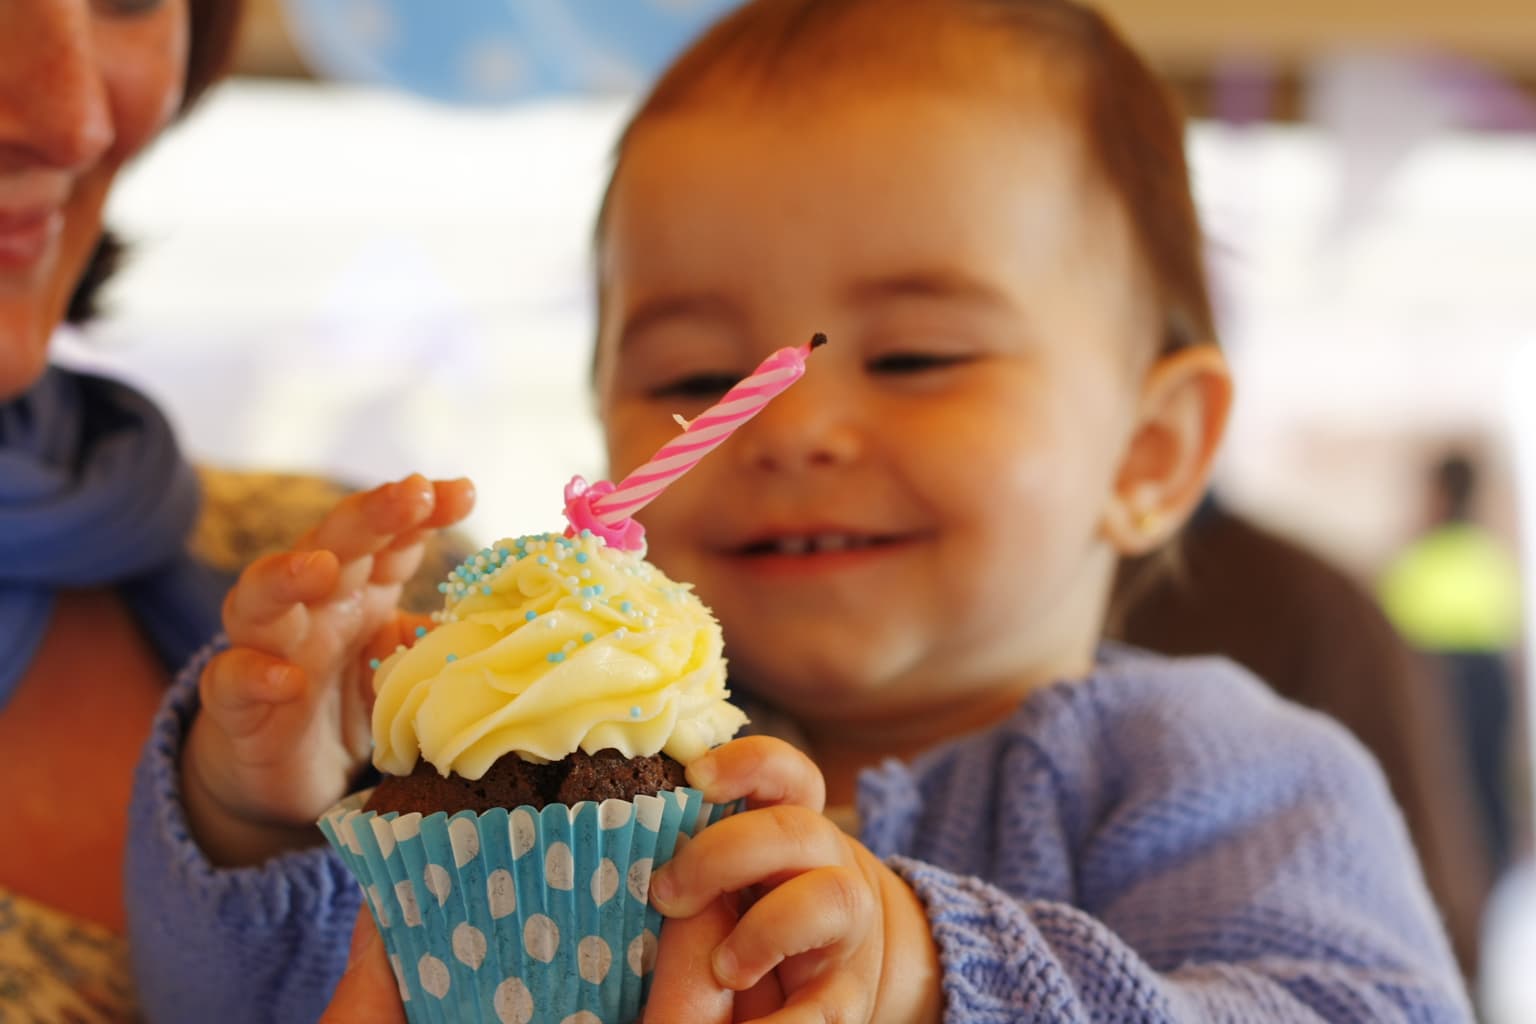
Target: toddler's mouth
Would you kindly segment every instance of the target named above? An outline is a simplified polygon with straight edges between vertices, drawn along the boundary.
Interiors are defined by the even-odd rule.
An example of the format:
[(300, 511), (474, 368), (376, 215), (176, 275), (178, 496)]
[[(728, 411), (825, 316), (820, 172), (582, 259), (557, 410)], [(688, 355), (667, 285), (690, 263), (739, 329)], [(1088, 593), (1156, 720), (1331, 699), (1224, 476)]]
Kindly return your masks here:
[(911, 538), (895, 535), (883, 535), (828, 531), (779, 535), (752, 542), (737, 549), (735, 553), (743, 557), (765, 557), (769, 556), (798, 557), (860, 551), (902, 543)]

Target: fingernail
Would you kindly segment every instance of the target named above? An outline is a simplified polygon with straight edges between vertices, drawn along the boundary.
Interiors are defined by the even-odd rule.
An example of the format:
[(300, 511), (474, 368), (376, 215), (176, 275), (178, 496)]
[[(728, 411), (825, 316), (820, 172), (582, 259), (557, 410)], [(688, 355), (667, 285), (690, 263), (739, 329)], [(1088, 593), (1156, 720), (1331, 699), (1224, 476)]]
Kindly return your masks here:
[(717, 780), (717, 770), (712, 758), (705, 756), (694, 761), (686, 768), (686, 777), (691, 785), (701, 790), (706, 789)]
[(677, 888), (675, 883), (670, 877), (670, 873), (667, 869), (663, 868), (652, 875), (649, 892), (652, 900), (659, 910), (665, 912), (667, 904), (677, 896)]
[(288, 664), (271, 665), (266, 671), (265, 678), (269, 688), (279, 691), (285, 691), (288, 687), (292, 678), (293, 670)]
[(318, 557), (318, 552), (306, 552), (298, 554), (290, 560), (289, 567), (290, 574), (296, 577), (304, 574), (315, 565)]
[(722, 944), (714, 949), (711, 959), (712, 969), (716, 979), (721, 985), (727, 988), (734, 988), (738, 966), (738, 961), (734, 953)]

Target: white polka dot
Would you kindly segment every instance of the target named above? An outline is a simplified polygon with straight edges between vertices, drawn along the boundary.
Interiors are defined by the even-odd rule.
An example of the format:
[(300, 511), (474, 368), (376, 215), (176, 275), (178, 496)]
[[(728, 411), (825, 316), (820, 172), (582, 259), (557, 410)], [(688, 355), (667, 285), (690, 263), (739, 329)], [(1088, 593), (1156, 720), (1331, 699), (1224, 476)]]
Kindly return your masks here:
[(509, 816), (509, 829), (513, 858), (520, 858), (533, 848), (537, 839), (537, 830), (531, 813), (525, 809), (520, 808), (513, 811)]
[(420, 824), (423, 816), (418, 812), (414, 812), (397, 817), (392, 825), (392, 830), (397, 841), (403, 842), (416, 838), (420, 833)]
[(609, 799), (603, 801), (599, 806), (599, 824), (602, 829), (614, 829), (622, 827), (630, 821), (633, 811), (633, 806), (627, 801), (616, 799)]
[(590, 884), (592, 899), (596, 905), (601, 906), (616, 894), (619, 884), (619, 876), (617, 868), (611, 859), (604, 858), (593, 873)]
[(574, 888), (574, 860), (570, 847), (563, 843), (557, 842), (550, 845), (546, 853), (545, 868), (546, 882), (551, 888), (568, 891)]
[(411, 997), (405, 978), (402, 962), (398, 955), (390, 954), (389, 961), (396, 980), (399, 993), (403, 1002), (409, 1002)]
[(652, 796), (638, 796), (635, 801), (637, 818), (640, 824), (651, 831), (658, 831), (660, 827), (666, 802), (660, 797)]
[(439, 865), (430, 863), (425, 866), (423, 879), (426, 889), (436, 897), (440, 905), (445, 903), (452, 891), (452, 878), (447, 869)]
[(403, 920), (406, 925), (412, 927), (419, 926), (423, 921), (413, 885), (408, 881), (403, 881), (396, 884), (395, 889), (396, 897), (401, 907)]
[(529, 1024), (534, 1014), (534, 1007), (531, 994), (525, 983), (520, 978), (512, 977), (502, 982), (495, 991), (493, 999), (493, 1006), (500, 1024)]
[(450, 986), (449, 970), (444, 962), (430, 954), (424, 954), (419, 962), (418, 971), (423, 990), (435, 997), (441, 999), (446, 996)]
[(514, 913), (516, 908), (516, 895), (514, 882), (511, 873), (504, 869), (497, 869), (488, 876), (487, 882), (488, 898), (490, 913), (493, 919), (501, 919)]
[(634, 899), (643, 904), (647, 902), (649, 885), (653, 862), (651, 858), (642, 858), (631, 865), (628, 870), (626, 880), (627, 887)]
[(371, 885), (366, 888), (367, 897), (374, 910), (380, 925), (386, 928), (390, 926), (391, 920), (387, 905), (376, 885)]
[(595, 985), (601, 984), (610, 970), (613, 958), (611, 949), (604, 940), (596, 936), (590, 936), (581, 940), (577, 948), (577, 960), (578, 972), (585, 981)]
[(363, 847), (356, 830), (362, 824), (362, 819), (358, 817), (352, 817), (343, 821), (339, 830), (343, 843), (352, 853), (358, 856), (363, 856)]
[(449, 832), (456, 865), (461, 868), (473, 860), (478, 856), (480, 847), (479, 835), (473, 818), (461, 817), (453, 820), (449, 825)]
[(372, 830), (380, 855), (386, 858), (393, 852), (396, 846), (396, 839), (390, 824), (377, 817), (371, 820)]
[(628, 947), (626, 960), (630, 971), (638, 977), (643, 977), (651, 972), (655, 965), (657, 945), (656, 937), (650, 930), (646, 930), (633, 940)]
[(462, 923), (455, 928), (452, 937), (452, 947), (456, 958), (472, 970), (478, 969), (484, 961), (487, 950), (487, 941), (482, 931), (467, 923)]
[(568, 1016), (561, 1021), (561, 1024), (603, 1024), (600, 1018), (590, 1011), (583, 1010)]
[(551, 962), (555, 957), (559, 943), (559, 929), (555, 922), (546, 915), (534, 914), (527, 920), (524, 930), (524, 941), (525, 949), (531, 957), (545, 963)]

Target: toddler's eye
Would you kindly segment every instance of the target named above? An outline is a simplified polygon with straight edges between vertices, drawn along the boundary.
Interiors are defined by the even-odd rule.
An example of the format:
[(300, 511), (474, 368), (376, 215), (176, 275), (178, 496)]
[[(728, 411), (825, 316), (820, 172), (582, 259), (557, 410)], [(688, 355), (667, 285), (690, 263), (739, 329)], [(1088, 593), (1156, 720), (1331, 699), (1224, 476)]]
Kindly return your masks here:
[(652, 389), (649, 394), (654, 398), (675, 398), (704, 399), (717, 397), (724, 394), (741, 378), (736, 374), (702, 373), (681, 377), (664, 383)]
[(895, 375), (913, 374), (955, 366), (971, 361), (973, 357), (966, 354), (948, 354), (913, 352), (895, 352), (870, 360), (867, 367), (872, 373)]
[(164, 0), (95, 0), (95, 6), (105, 14), (113, 16), (131, 16), (147, 13), (163, 5)]

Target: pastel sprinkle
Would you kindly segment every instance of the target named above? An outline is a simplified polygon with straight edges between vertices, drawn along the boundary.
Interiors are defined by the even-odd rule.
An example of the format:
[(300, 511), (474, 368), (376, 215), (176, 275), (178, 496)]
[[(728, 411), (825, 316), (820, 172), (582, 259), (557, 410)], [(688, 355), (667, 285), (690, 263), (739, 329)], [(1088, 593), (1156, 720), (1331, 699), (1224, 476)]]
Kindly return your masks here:
[(556, 663), (563, 662), (567, 656), (562, 652), (552, 652), (547, 656), (547, 660), (552, 663)]
[(632, 603), (628, 601), (623, 601), (620, 605), (621, 612), (628, 614), (632, 612), (633, 608)]
[(587, 632), (582, 635), (582, 641), (585, 643), (592, 643), (595, 639), (595, 634), (591, 632)]
[(425, 626), (418, 626), (415, 630), (415, 635), (418, 639), (426, 636), (428, 631)]
[(481, 589), (483, 595), (490, 596), (493, 592), (493, 588), (489, 585), (483, 585)]
[(378, 670), (381, 664), (380, 659), (374, 658), (369, 660), (369, 666), (371, 670)]
[(642, 714), (642, 709), (637, 706), (632, 706), (629, 711), (630, 717), (633, 719), (639, 719)]
[(584, 564), (590, 559), (586, 552), (578, 552), (575, 557), (575, 560), (580, 564)]
[(525, 613), (525, 621), (532, 622), (537, 618), (537, 612), (533, 610), (530, 610)]
[(457, 661), (457, 655), (451, 653), (446, 655), (445, 661), (450, 663)]

